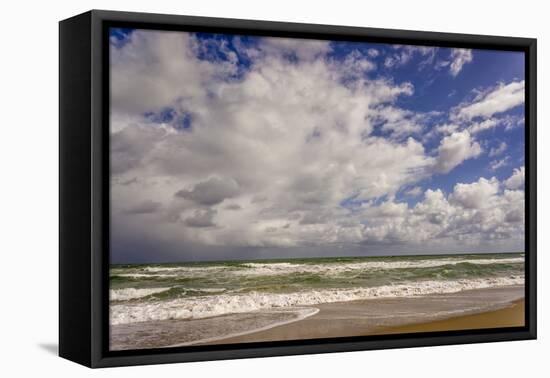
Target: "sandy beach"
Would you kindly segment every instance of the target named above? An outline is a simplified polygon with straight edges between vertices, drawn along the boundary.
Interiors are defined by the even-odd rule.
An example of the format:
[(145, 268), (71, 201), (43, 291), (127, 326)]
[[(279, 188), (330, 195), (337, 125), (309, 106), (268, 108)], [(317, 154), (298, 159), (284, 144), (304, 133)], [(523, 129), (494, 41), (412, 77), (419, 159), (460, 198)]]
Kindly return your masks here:
[(522, 299), (511, 303), (509, 307), (498, 310), (477, 314), (454, 317), (442, 320), (423, 323), (419, 323), (393, 327), (383, 329), (373, 334), (388, 334), (405, 333), (428, 332), (473, 329), (495, 328), (508, 327), (516, 327), (525, 325), (525, 301)]

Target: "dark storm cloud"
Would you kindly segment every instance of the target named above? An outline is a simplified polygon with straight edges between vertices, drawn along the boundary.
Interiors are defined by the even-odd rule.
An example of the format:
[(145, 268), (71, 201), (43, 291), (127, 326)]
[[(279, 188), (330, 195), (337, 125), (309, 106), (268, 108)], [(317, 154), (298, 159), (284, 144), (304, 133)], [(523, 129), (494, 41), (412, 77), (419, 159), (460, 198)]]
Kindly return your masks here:
[(193, 215), (185, 219), (185, 224), (189, 227), (196, 228), (211, 227), (215, 226), (213, 219), (217, 211), (210, 209), (205, 210), (199, 209), (194, 211)]
[(239, 188), (235, 180), (215, 177), (212, 177), (207, 180), (198, 183), (191, 189), (182, 189), (175, 193), (175, 196), (191, 200), (202, 205), (214, 205), (219, 203), (238, 194)]
[(125, 215), (126, 214), (148, 214), (153, 213), (157, 211), (161, 208), (161, 203), (150, 200), (147, 200), (142, 202), (134, 207), (124, 210)]

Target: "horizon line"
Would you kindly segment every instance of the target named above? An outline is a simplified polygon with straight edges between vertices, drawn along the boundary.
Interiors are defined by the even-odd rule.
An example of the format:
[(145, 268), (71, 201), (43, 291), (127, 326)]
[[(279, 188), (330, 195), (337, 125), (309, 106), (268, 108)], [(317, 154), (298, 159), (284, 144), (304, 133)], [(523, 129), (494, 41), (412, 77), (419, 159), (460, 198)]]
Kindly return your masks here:
[(508, 254), (525, 254), (525, 251), (506, 251), (504, 252), (451, 252), (428, 254), (412, 254), (378, 255), (363, 256), (359, 255), (331, 256), (292, 257), (255, 258), (241, 259), (237, 258), (222, 260), (217, 259), (207, 260), (182, 260), (174, 261), (152, 262), (121, 262), (113, 263), (109, 262), (109, 266), (122, 265), (140, 265), (163, 264), (203, 263), (223, 263), (234, 262), (257, 261), (288, 260), (303, 260), (326, 259), (331, 259), (362, 258), (393, 257), (421, 257), (430, 256), (428, 257), (451, 255), (485, 255)]

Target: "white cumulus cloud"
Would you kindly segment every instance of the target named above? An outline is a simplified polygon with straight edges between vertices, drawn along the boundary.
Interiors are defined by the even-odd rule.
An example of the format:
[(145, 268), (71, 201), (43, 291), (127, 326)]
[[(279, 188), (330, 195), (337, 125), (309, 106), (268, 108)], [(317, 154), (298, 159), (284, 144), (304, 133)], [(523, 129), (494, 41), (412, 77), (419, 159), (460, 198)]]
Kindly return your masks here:
[(436, 169), (439, 172), (445, 173), (449, 172), (464, 161), (468, 159), (474, 158), (480, 155), (482, 151), (480, 144), (473, 139), (468, 131), (464, 130), (464, 131), (452, 133), (452, 134), (443, 138), (438, 149), (438, 157)]
[(524, 186), (525, 178), (525, 168), (526, 167), (522, 166), (521, 167), (514, 169), (513, 173), (505, 182), (505, 186), (510, 189), (518, 189)]
[(471, 103), (464, 103), (455, 108), (455, 118), (466, 120), (471, 120), (477, 117), (485, 118), (489, 118), (496, 114), (502, 113), (523, 104), (525, 100), (525, 83), (523, 79), (520, 81), (513, 81), (507, 84), (501, 83), (487, 91), (480, 93)]

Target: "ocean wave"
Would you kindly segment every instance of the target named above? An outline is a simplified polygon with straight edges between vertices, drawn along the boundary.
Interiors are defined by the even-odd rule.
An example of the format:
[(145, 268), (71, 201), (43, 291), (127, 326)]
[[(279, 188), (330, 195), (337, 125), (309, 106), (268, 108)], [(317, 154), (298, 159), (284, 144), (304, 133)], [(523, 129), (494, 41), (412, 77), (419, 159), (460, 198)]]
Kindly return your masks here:
[(173, 287), (151, 288), (135, 288), (113, 289), (110, 290), (110, 301), (125, 301), (144, 298), (154, 294), (165, 293), (169, 291), (174, 291), (174, 294), (180, 296), (188, 293), (212, 294), (221, 293), (227, 291), (227, 289), (222, 287), (220, 288), (189, 288), (178, 286)]
[(408, 297), (459, 292), (466, 290), (524, 284), (524, 276), (466, 279), (451, 281), (423, 281), (366, 288), (328, 289), (303, 291), (287, 293), (267, 293), (251, 292), (244, 294), (223, 294), (210, 296), (190, 298), (181, 298), (165, 301), (119, 304), (111, 304), (110, 309), (110, 321), (112, 325), (149, 321), (154, 321), (174, 319), (194, 319), (210, 317), (233, 313), (244, 313), (276, 308), (298, 306), (309, 306), (324, 303), (342, 302), (365, 299), (401, 297)]
[(125, 277), (130, 278), (171, 278), (185, 276), (195, 277), (208, 276), (219, 272), (232, 270), (230, 266), (217, 265), (219, 266), (200, 266), (194, 267), (186, 266), (166, 267), (148, 266), (137, 268), (113, 268), (110, 272), (111, 276)]
[(178, 277), (181, 275), (177, 274), (156, 274), (134, 273), (117, 273), (110, 276), (113, 277), (121, 277), (137, 279), (142, 278), (171, 278)]
[(143, 268), (143, 271), (151, 273), (175, 272), (211, 272), (226, 269), (226, 267), (222, 265), (216, 266), (189, 266), (183, 267), (179, 266), (171, 267), (166, 267), (148, 266)]
[(428, 268), (467, 263), (475, 265), (510, 264), (525, 262), (523, 257), (515, 258), (485, 259), (459, 259), (455, 258), (435, 259), (431, 259), (407, 261), (377, 261), (337, 264), (303, 264), (281, 263), (246, 263), (242, 265), (250, 268), (237, 271), (236, 274), (265, 276), (266, 275), (280, 275), (296, 273), (331, 274), (339, 274), (345, 272), (366, 270), (373, 269), (398, 269), (421, 268)]
[(153, 294), (156, 294), (170, 290), (170, 288), (143, 288), (139, 289), (133, 288), (126, 288), (122, 289), (110, 289), (110, 301), (124, 301), (128, 300), (141, 298), (146, 297)]

